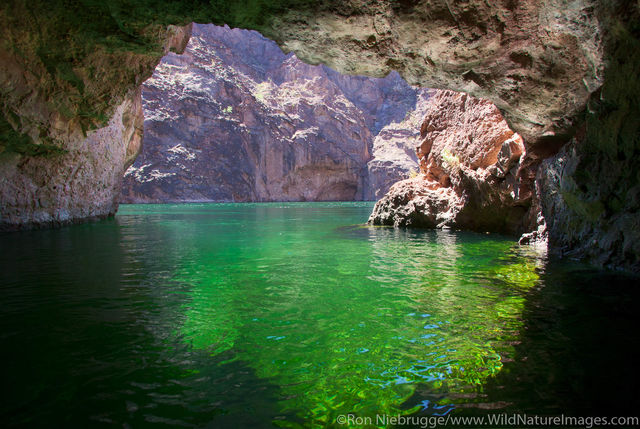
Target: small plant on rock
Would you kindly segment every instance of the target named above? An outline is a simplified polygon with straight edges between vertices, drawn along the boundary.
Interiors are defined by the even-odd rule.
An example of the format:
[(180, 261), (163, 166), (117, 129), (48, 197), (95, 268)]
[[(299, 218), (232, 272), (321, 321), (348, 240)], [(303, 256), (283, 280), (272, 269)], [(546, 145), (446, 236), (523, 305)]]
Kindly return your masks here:
[(444, 167), (451, 171), (457, 171), (460, 167), (460, 159), (446, 148), (442, 150), (441, 155)]

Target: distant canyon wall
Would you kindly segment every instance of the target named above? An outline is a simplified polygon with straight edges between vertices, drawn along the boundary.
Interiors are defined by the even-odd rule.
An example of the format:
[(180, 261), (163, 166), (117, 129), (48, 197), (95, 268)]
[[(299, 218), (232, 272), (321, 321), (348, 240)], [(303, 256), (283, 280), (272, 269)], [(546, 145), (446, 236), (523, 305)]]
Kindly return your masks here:
[(313, 66), (303, 63), (293, 54), (284, 54), (276, 44), (255, 32), (216, 26), (194, 24), (191, 39), (183, 55), (169, 54), (163, 59), (152, 76), (143, 86), (143, 105), (145, 114), (143, 151), (125, 174), (120, 202), (234, 201), (311, 201), (375, 199), (383, 195), (392, 184), (419, 169), (413, 141), (419, 136), (419, 126), (432, 90), (412, 88), (395, 72), (384, 78), (342, 75), (324, 66)]

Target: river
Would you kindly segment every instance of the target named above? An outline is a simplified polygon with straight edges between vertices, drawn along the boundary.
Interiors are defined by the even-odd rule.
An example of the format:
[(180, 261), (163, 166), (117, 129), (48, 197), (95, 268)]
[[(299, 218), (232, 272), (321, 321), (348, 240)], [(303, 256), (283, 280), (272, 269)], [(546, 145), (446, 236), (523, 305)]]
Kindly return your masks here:
[(4, 396), (0, 416), (7, 425), (104, 426), (145, 427), (149, 425), (231, 427), (340, 427), (343, 421), (357, 425), (355, 418), (418, 416), (478, 415), (490, 413), (522, 413), (545, 415), (623, 415), (639, 409), (638, 380), (637, 277), (596, 269), (572, 260), (557, 260), (500, 235), (449, 231), (408, 230), (364, 225), (373, 205), (368, 203), (309, 203), (122, 205), (116, 218), (94, 223), (0, 235), (0, 323)]

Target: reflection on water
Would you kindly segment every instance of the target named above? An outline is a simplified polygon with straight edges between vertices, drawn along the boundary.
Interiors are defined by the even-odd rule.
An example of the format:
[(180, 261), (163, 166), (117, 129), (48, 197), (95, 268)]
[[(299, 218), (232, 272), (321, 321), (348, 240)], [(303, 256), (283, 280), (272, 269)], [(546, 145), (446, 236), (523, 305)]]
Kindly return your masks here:
[(233, 349), (235, 358), (253, 369), (257, 376), (281, 387), (283, 398), (278, 406), (303, 420), (326, 424), (345, 413), (372, 416), (379, 413), (415, 412), (421, 405), (405, 403), (420, 383), (454, 392), (474, 388), (502, 368), (501, 354), (510, 354), (508, 340), (517, 335), (524, 296), (538, 279), (532, 259), (512, 252), (513, 242), (484, 236), (458, 234), (445, 231), (413, 233), (389, 229), (356, 227), (336, 229), (321, 213), (304, 216), (296, 214), (282, 219), (285, 223), (271, 226), (277, 216), (262, 218), (258, 225), (247, 225), (226, 243), (209, 244), (202, 257), (185, 264), (176, 274), (176, 281), (190, 284), (180, 336), (190, 345), (213, 355)]
[[(520, 366), (522, 331), (527, 328), (528, 304), (562, 268), (550, 269), (546, 258), (503, 237), (446, 231), (415, 231), (361, 226), (371, 209), (369, 203), (287, 204), (156, 205), (124, 207), (115, 220), (54, 230), (1, 235), (2, 255), (2, 315), (0, 319), (5, 364), (3, 376), (14, 395), (3, 404), (2, 415), (11, 423), (62, 422), (66, 424), (96, 423), (141, 425), (152, 423), (225, 427), (334, 425), (337, 415), (351, 413), (360, 416), (411, 414), (444, 414), (474, 407), (544, 406), (547, 412), (555, 396), (534, 399), (501, 369)], [(536, 338), (532, 348), (558, 347), (572, 338)], [(536, 367), (528, 370), (540, 375), (553, 369)]]

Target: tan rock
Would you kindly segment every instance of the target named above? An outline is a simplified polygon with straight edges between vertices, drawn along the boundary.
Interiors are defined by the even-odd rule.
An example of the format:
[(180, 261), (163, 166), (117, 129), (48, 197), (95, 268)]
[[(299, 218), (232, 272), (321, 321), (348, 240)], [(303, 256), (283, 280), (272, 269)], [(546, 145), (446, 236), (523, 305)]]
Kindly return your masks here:
[(125, 169), (135, 158), (140, 147), (143, 120), (141, 104), (141, 95), (139, 91), (125, 100), (118, 108), (107, 126), (87, 133), (86, 138), (78, 131), (66, 137), (66, 153), (51, 158), (33, 157), (25, 158), (17, 154), (0, 153), (0, 200), (2, 204), (0, 215), (0, 225), (7, 229), (20, 228), (31, 225), (45, 226), (58, 225), (90, 218), (100, 218), (115, 214), (118, 206), (117, 198)]
[(479, 230), (518, 233), (526, 227), (523, 217), (527, 207), (518, 199), (519, 181), (516, 176), (517, 167), (525, 152), (522, 138), (511, 130), (495, 105), (487, 101), (452, 91), (437, 91), (433, 95), (421, 127), (422, 142), (416, 147), (422, 174), (419, 178), (401, 182), (393, 186), (385, 197), (377, 203), (368, 222), (396, 226), (449, 227)]

